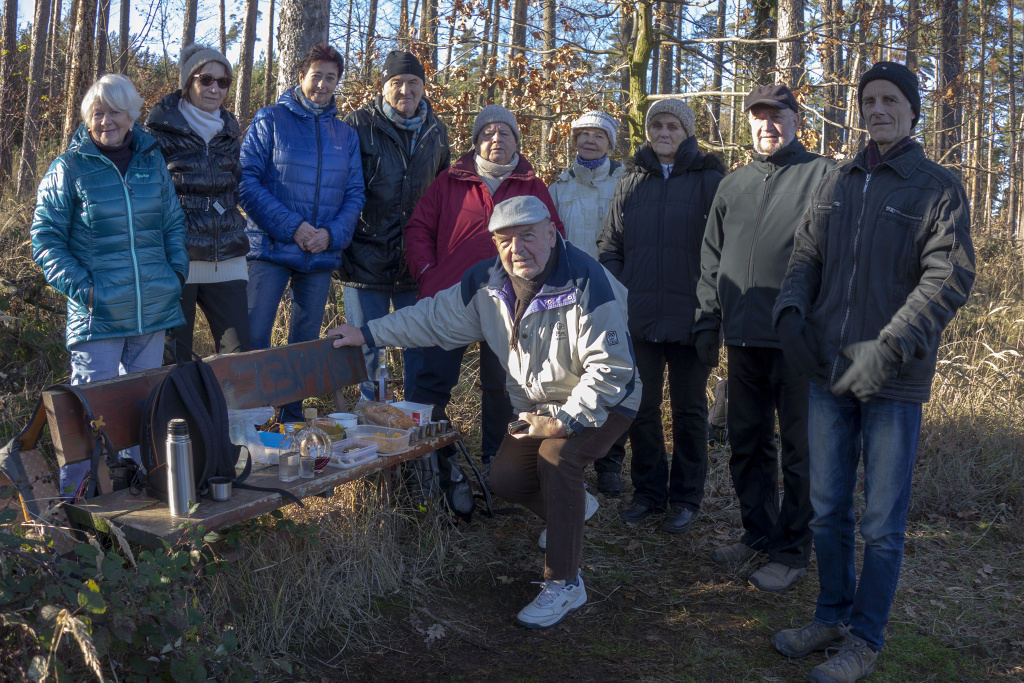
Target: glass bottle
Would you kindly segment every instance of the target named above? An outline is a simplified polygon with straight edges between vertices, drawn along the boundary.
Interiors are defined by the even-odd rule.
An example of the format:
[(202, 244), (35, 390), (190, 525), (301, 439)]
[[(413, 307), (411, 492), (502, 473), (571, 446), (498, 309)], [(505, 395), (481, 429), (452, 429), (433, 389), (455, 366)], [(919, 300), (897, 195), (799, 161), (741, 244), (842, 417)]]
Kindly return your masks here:
[(306, 425), (297, 436), (299, 444), (299, 475), (303, 478), (314, 478), (316, 458), (330, 458), (332, 444), (329, 436), (316, 424), (317, 412), (315, 408), (305, 408), (304, 413)]
[(374, 400), (382, 403), (387, 402), (387, 388), (392, 379), (390, 372), (387, 366), (387, 348), (380, 348), (378, 351), (378, 362), (374, 380)]
[(293, 424), (284, 424), (284, 437), (281, 442), (278, 468), (279, 480), (285, 482), (293, 481), (299, 478), (299, 444), (296, 438), (295, 428)]

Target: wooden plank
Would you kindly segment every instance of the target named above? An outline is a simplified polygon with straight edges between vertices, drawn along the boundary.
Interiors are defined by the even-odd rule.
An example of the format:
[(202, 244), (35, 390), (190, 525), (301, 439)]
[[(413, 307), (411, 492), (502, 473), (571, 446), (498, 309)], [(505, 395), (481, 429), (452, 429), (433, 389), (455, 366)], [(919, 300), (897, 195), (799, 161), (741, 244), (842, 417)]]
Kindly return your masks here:
[[(110, 522), (117, 524), (130, 541), (150, 547), (161, 547), (164, 541), (174, 544), (182, 540), (182, 518), (171, 518), (166, 503), (140, 495), (134, 496), (123, 490), (112, 494), (98, 497), (72, 506), (70, 514), (75, 520), (107, 534)], [(300, 479), (290, 482), (279, 482), (276, 465), (252, 473), (245, 483), (266, 488), (279, 488), (289, 491), (301, 499), (331, 491), (336, 487), (416, 458), (462, 438), (457, 431), (443, 436), (428, 438), (418, 442), (409, 452), (377, 458), (357, 467), (345, 470), (329, 467), (312, 479)], [(217, 503), (204, 497), (190, 521), (194, 525), (203, 525), (207, 531), (216, 531), (267, 513), (290, 502), (276, 493), (234, 488), (231, 500)]]
[[(312, 341), (239, 354), (216, 356), (207, 361), (222, 386), (229, 409), (243, 409), (270, 405), (279, 406), (292, 401), (326, 393), (368, 380), (360, 349), (356, 347), (333, 349), (331, 338)], [(88, 400), (95, 418), (108, 432), (115, 448), (119, 450), (138, 443), (142, 406), (152, 389), (169, 371), (168, 366), (107, 380), (78, 386)], [(62, 465), (90, 458), (92, 444), (81, 406), (76, 398), (68, 392), (56, 390), (44, 393), (44, 403), (57, 461)]]

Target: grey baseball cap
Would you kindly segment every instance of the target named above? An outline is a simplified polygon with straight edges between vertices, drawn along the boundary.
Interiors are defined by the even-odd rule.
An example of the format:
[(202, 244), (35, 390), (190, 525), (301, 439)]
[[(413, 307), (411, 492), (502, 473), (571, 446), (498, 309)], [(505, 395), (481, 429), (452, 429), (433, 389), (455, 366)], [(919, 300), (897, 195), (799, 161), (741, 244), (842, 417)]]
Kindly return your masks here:
[(505, 200), (496, 205), (489, 221), (488, 230), (492, 233), (505, 228), (534, 224), (551, 217), (549, 211), (542, 200), (532, 195), (522, 195)]

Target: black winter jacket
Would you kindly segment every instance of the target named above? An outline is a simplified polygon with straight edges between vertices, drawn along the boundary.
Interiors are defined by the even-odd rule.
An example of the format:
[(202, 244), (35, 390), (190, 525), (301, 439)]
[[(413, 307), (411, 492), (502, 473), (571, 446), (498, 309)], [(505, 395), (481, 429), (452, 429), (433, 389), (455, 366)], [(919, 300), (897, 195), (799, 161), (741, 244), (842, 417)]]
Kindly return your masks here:
[(427, 117), (422, 126), (413, 155), (409, 156), (407, 138), (397, 130), (382, 110), (382, 96), (345, 117), (344, 121), (358, 132), (366, 194), (366, 203), (359, 218), (351, 244), (344, 252), (342, 267), (335, 273), (345, 286), (377, 290), (412, 291), (418, 288), (409, 273), (404, 254), (403, 229), (418, 201), (437, 176), (451, 164), (448, 134), (444, 123), (434, 115), (431, 105), (427, 102)]
[[(220, 114), (226, 124), (208, 145), (190, 126), (178, 108), (181, 90), (164, 97), (152, 107), (144, 126), (159, 143), (185, 214), (186, 244), (190, 260), (215, 262), (243, 256), (249, 251), (249, 242), (245, 232), (245, 220), (237, 206), (238, 185), (241, 177), (240, 155), (240, 129), (235, 116), (221, 106)], [(217, 200), (225, 212), (221, 213), (212, 204)]]
[(719, 187), (707, 222), (701, 257), (701, 278), (696, 290), (700, 302), (693, 333), (706, 330), (717, 332), (724, 326), (725, 345), (779, 348), (779, 342), (772, 325), (772, 310), (793, 249), (793, 236), (810, 201), (811, 194), (823, 175), (836, 164), (833, 160), (809, 152), (795, 139), (772, 156), (755, 155), (755, 160), (727, 175)]
[(620, 180), (612, 200), (598, 244), (599, 261), (628, 288), (629, 329), (632, 335), (648, 341), (691, 344), (692, 321), (699, 306), (695, 293), (700, 273), (700, 250), (708, 214), (725, 168), (715, 155), (704, 155), (698, 148), (696, 138), (689, 137), (679, 146), (669, 178), (665, 178), (657, 156), (646, 142), (637, 150), (633, 160), (634, 168)]
[(883, 387), (878, 397), (914, 402), (928, 401), (942, 331), (968, 297), (975, 277), (975, 258), (969, 230), (969, 207), (961, 182), (950, 171), (927, 159), (919, 144), (912, 149), (884, 163), (868, 175), (863, 152), (829, 171), (814, 191), (811, 204), (795, 236), (794, 251), (774, 309), (775, 323), (786, 308), (794, 307), (806, 317), (818, 368), (811, 380), (830, 388), (851, 364), (840, 352), (847, 346), (864, 340), (892, 340), (903, 358), (897, 376)]

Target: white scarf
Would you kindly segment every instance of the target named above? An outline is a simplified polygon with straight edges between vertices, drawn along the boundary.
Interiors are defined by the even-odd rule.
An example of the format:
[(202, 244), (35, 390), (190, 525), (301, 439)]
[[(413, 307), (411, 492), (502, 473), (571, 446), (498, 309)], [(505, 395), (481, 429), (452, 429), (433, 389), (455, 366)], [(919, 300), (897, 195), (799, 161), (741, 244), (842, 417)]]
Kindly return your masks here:
[(182, 96), (179, 100), (178, 108), (188, 123), (207, 144), (223, 129), (224, 123), (219, 110), (215, 113), (210, 113), (193, 105)]

